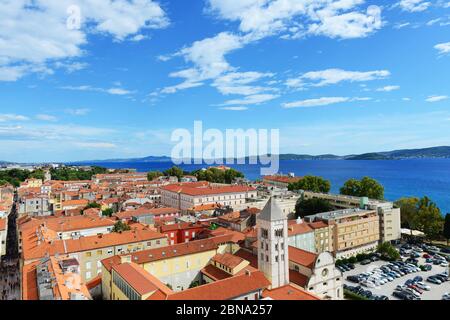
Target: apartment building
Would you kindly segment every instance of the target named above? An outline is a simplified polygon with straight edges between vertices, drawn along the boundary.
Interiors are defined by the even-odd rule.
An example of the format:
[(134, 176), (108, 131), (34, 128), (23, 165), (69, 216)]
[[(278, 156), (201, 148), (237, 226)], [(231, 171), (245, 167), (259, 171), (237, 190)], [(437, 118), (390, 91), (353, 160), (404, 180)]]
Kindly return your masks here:
[(180, 209), (184, 213), (193, 208), (200, 205), (217, 204), (234, 207), (244, 205), (247, 203), (247, 199), (257, 199), (257, 192), (255, 188), (251, 187), (236, 185), (214, 185), (207, 182), (193, 182), (191, 183), (185, 183), (173, 184), (161, 187), (161, 201), (163, 205)]
[(27, 194), (20, 197), (18, 208), (19, 215), (29, 214), (29, 215), (41, 217), (46, 216), (50, 216), (52, 213), (52, 208), (50, 203), (48, 194)]
[(340, 210), (322, 213), (305, 217), (308, 222), (322, 222), (329, 226), (333, 225), (331, 241), (333, 242), (333, 252), (337, 258), (349, 257), (366, 251), (375, 250), (379, 242), (380, 238), (379, 216), (376, 210), (348, 209)]
[(19, 228), (19, 247), (21, 251), (21, 265), (24, 266), (45, 257), (57, 256), (64, 254), (76, 259), (80, 266), (80, 274), (83, 281), (88, 281), (96, 277), (101, 271), (100, 261), (104, 259), (118, 254), (135, 252), (136, 251), (167, 246), (168, 242), (166, 236), (142, 225), (137, 224), (133, 225), (131, 230), (118, 233), (111, 233), (111, 220), (98, 218), (91, 221), (89, 217), (82, 221), (77, 217), (65, 217), (60, 221), (66, 221), (66, 225), (59, 229), (60, 225), (54, 221), (45, 223), (32, 221), (22, 224)]
[(46, 257), (40, 260), (27, 265), (23, 267), (22, 288), (22, 300), (92, 300), (91, 296), (85, 282), (81, 279), (79, 262), (77, 260), (67, 255), (55, 257)]
[(398, 240), (401, 238), (401, 225), (400, 208), (394, 208), (394, 204), (391, 202), (372, 199), (365, 197), (357, 197), (335, 194), (327, 194), (304, 191), (302, 194), (305, 199), (318, 198), (327, 200), (335, 207), (339, 209), (344, 209), (357, 208), (370, 210), (374, 210), (379, 214), (380, 237), (380, 242), (386, 242)]

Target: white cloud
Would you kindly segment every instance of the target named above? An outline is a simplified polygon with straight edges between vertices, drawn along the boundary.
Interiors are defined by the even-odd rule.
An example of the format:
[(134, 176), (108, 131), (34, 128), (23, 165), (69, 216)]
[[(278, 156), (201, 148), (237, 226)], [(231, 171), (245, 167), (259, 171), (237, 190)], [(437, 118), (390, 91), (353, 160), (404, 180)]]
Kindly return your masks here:
[(308, 107), (312, 107), (323, 106), (340, 103), (346, 102), (350, 101), (350, 98), (346, 97), (323, 97), (321, 98), (304, 100), (287, 103), (283, 104), (284, 109), (285, 108), (289, 108)]
[(51, 122), (57, 121), (57, 118), (55, 116), (44, 114), (38, 114), (37, 116), (36, 114), (36, 119), (44, 121), (53, 121)]
[(439, 51), (439, 54), (446, 54), (450, 53), (450, 42), (446, 42), (448, 43), (441, 43), (434, 46), (435, 49)]
[[(99, 33), (112, 37), (116, 41), (122, 41), (135, 36), (143, 29), (157, 29), (167, 27), (168, 19), (157, 2), (150, 0), (98, 0), (94, 1), (84, 0), (35, 0), (31, 2), (27, 0), (1, 0), (0, 5), (0, 40), (0, 81), (14, 81), (29, 73), (40, 72), (46, 69), (51, 62), (63, 62), (67, 59), (78, 58), (84, 54), (83, 46), (88, 43), (88, 34)], [(70, 25), (69, 22), (80, 20), (80, 28), (77, 28), (77, 23)], [(74, 11), (69, 9), (78, 8)], [(80, 14), (79, 20), (77, 10)]]
[(402, 0), (396, 5), (400, 6), (401, 9), (405, 11), (412, 12), (419, 12), (427, 10), (431, 5), (431, 2), (426, 1), (422, 0)]
[(438, 96), (436, 95), (431, 95), (433, 96), (429, 96), (426, 100), (427, 102), (431, 102), (431, 103), (435, 102), (439, 102), (445, 100), (446, 100), (450, 97), (443, 95)]
[(253, 95), (261, 93), (265, 91), (272, 91), (273, 89), (268, 87), (258, 86), (251, 85), (251, 84), (264, 78), (269, 78), (275, 76), (271, 73), (251, 72), (230, 72), (216, 79), (212, 85), (218, 89), (221, 94), (226, 95), (234, 94), (239, 95)]
[(223, 110), (236, 111), (243, 111), (248, 110), (248, 107), (240, 106), (241, 107), (238, 106), (234, 107), (225, 107), (219, 108)]
[(400, 88), (400, 86), (396, 85), (391, 85), (389, 86), (385, 86), (377, 89), (376, 91), (381, 92), (389, 92), (397, 90), (401, 89)]
[(362, 82), (383, 79), (390, 76), (390, 72), (386, 70), (381, 70), (364, 72), (354, 71), (348, 71), (340, 69), (328, 69), (326, 70), (309, 72), (302, 75), (298, 78), (292, 78), (287, 80), (285, 84), (290, 87), (301, 87), (307, 85), (317, 86), (318, 87), (335, 84), (346, 81), (351, 82)]
[(259, 104), (270, 101), (279, 97), (278, 95), (270, 94), (256, 94), (254, 95), (250, 95), (245, 97), (241, 99), (237, 99), (229, 100), (220, 105), (222, 106), (239, 105), (248, 105)]
[(240, 31), (249, 34), (256, 39), (281, 33), (283, 38), (297, 38), (307, 34), (323, 35), (335, 38), (353, 38), (364, 37), (381, 27), (381, 9), (377, 6), (369, 6), (365, 11), (358, 8), (365, 0), (299, 0), (295, 1), (277, 0), (246, 0), (240, 1), (218, 0), (208, 0), (209, 6), (208, 11), (216, 15), (220, 18), (232, 21), (238, 21)]
[(134, 93), (134, 91), (130, 91), (122, 88), (117, 87), (111, 88), (106, 89), (104, 88), (93, 87), (89, 85), (83, 85), (79, 86), (66, 86), (60, 87), (60, 89), (76, 91), (87, 91), (98, 92), (107, 93), (111, 95), (130, 95)]
[(13, 114), (0, 114), (0, 122), (18, 121), (25, 121), (29, 120), (29, 118), (25, 116), (21, 115)]
[(90, 111), (90, 109), (84, 108), (80, 108), (76, 109), (66, 109), (65, 112), (71, 115), (78, 116), (82, 116), (87, 115)]
[(328, 105), (341, 103), (345, 102), (364, 101), (368, 101), (372, 100), (371, 98), (367, 97), (356, 97), (352, 98), (346, 97), (320, 97), (322, 98), (311, 99), (296, 101), (288, 103), (284, 103), (282, 106), (285, 108), (296, 108), (303, 107), (301, 108), (314, 107), (324, 106)]

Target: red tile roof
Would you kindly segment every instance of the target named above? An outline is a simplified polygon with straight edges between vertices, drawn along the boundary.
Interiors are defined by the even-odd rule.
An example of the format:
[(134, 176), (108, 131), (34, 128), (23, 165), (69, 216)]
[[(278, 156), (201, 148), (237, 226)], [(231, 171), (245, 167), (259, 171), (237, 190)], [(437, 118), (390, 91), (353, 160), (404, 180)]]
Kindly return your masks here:
[(203, 240), (199, 240), (158, 248), (145, 250), (136, 252), (132, 254), (132, 261), (138, 264), (142, 264), (155, 261), (176, 257), (183, 256), (206, 251), (217, 250), (218, 246), (215, 242), (210, 239), (205, 239)]
[(322, 221), (317, 221), (315, 222), (309, 223), (309, 225), (312, 229), (316, 229), (327, 228), (328, 226), (329, 225)]
[(288, 223), (288, 235), (290, 236), (308, 233), (309, 232), (313, 232), (313, 230), (307, 223), (301, 222), (303, 223), (298, 223), (294, 220), (289, 220)]
[(7, 219), (5, 218), (1, 219), (0, 220), (0, 231), (6, 230)]
[(289, 247), (289, 261), (291, 261), (297, 264), (304, 266), (308, 268), (313, 268), (316, 260), (318, 256), (317, 254), (300, 249), (290, 246)]
[(295, 284), (301, 287), (306, 289), (306, 287), (309, 281), (309, 279), (307, 276), (300, 273), (294, 270), (289, 270), (289, 278), (290, 282)]
[(159, 280), (141, 267), (134, 263), (123, 263), (112, 267), (112, 269), (124, 279), (136, 292), (142, 296), (156, 291), (160, 290), (167, 295), (174, 292), (170, 289)]
[(290, 285), (285, 286), (281, 287), (270, 290), (263, 290), (263, 298), (271, 298), (275, 300), (321, 300), (317, 296), (300, 289), (294, 287)]
[(225, 253), (223, 254), (217, 254), (211, 259), (214, 261), (220, 264), (230, 268), (233, 269), (243, 262), (244, 262), (244, 259), (240, 257), (233, 255), (229, 253)]
[(228, 300), (232, 299), (261, 290), (270, 286), (270, 283), (261, 271), (255, 271), (240, 275), (207, 284), (180, 292), (178, 292), (168, 296), (168, 300)]
[(252, 191), (256, 191), (256, 189), (252, 187), (243, 186), (237, 185), (229, 185), (225, 186), (215, 187), (204, 185), (193, 185), (197, 183), (193, 183), (189, 184), (174, 184), (165, 186), (161, 188), (163, 190), (195, 196), (210, 195), (222, 194), (227, 193), (242, 193)]

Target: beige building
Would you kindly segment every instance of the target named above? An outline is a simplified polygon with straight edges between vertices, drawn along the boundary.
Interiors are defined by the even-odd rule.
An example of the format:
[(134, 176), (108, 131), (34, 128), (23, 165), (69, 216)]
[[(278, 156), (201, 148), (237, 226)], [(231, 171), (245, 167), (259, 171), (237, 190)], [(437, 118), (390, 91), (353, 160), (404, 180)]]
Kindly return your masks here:
[(333, 242), (333, 247), (329, 251), (333, 252), (337, 258), (344, 258), (368, 251), (375, 250), (380, 239), (380, 231), (378, 214), (376, 210), (347, 209), (323, 213), (305, 217), (306, 220), (312, 222), (322, 221), (332, 227), (332, 237), (328, 239)]
[(325, 194), (306, 191), (302, 194), (305, 199), (316, 198), (326, 199), (335, 207), (340, 209), (361, 208), (359, 209), (375, 210), (378, 214), (379, 218), (380, 236), (380, 241), (383, 242), (399, 240), (401, 237), (401, 231), (400, 208), (394, 208), (393, 202), (370, 199), (363, 197), (357, 197), (335, 194)]
[(224, 206), (230, 206), (238, 210), (247, 203), (248, 199), (257, 199), (257, 192), (255, 188), (238, 185), (214, 185), (207, 182), (193, 182), (191, 183), (185, 183), (173, 184), (161, 187), (161, 201), (163, 205), (179, 209), (184, 213), (193, 208), (200, 205), (217, 204)]

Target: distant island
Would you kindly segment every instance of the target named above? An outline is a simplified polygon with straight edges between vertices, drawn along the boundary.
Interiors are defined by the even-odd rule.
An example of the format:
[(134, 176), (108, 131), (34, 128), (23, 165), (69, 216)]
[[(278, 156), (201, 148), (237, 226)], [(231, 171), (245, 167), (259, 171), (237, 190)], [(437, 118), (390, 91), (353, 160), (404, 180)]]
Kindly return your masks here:
[[(380, 152), (376, 152), (341, 156), (330, 154), (317, 155), (297, 154), (280, 154), (280, 160), (393, 160), (416, 159), (425, 158), (429, 159), (436, 158), (450, 158), (450, 146), (440, 146), (438, 147), (434, 147), (418, 149), (408, 149)], [(117, 159), (97, 160), (74, 162), (77, 163), (113, 163), (115, 162), (120, 163), (127, 162), (125, 163), (142, 162), (170, 162), (171, 158), (167, 156), (149, 156), (141, 158)]]

